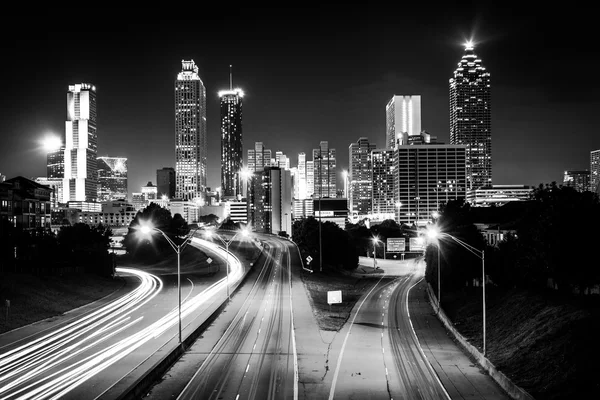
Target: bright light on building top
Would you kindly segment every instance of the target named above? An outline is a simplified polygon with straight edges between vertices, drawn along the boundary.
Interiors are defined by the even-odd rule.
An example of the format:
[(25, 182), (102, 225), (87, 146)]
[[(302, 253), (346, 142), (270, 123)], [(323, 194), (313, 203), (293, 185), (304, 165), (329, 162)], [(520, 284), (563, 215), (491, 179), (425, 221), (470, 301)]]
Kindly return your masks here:
[(468, 40), (464, 45), (465, 45), (465, 50), (473, 50), (474, 48), (474, 42), (472, 40)]
[(218, 92), (219, 97), (222, 97), (228, 95), (239, 95), (237, 96), (242, 97), (244, 96), (244, 92), (241, 89), (237, 88), (236, 89), (230, 90), (223, 90)]

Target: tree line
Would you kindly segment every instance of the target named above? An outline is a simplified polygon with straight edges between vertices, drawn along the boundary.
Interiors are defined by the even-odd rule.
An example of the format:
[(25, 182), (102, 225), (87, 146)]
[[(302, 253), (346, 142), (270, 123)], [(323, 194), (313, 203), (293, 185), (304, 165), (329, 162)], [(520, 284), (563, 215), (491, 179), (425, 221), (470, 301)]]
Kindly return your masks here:
[(114, 259), (108, 252), (110, 242), (111, 230), (108, 226), (101, 225), (91, 226), (83, 223), (61, 226), (56, 233), (48, 229), (40, 228), (33, 230), (19, 230), (7, 221), (3, 220), (0, 223), (0, 274), (19, 273), (59, 274), (75, 270), (85, 272), (90, 272), (108, 276), (114, 272)]
[[(497, 246), (489, 246), (474, 225), (473, 209), (462, 199), (448, 202), (441, 211), (438, 223), (440, 230), (448, 233), (481, 250), (485, 250), (485, 264), (487, 279), (499, 287), (512, 288), (543, 289), (549, 287), (568, 293), (576, 292), (584, 293), (600, 282), (600, 271), (595, 260), (594, 245), (600, 243), (600, 204), (597, 194), (588, 191), (580, 192), (569, 186), (558, 185), (554, 182), (539, 186), (533, 190), (525, 212), (515, 223), (515, 232), (507, 235)], [(451, 240), (440, 240), (441, 277), (443, 287), (458, 288), (482, 280), (481, 260)], [(426, 280), (437, 286), (437, 245), (433, 243), (427, 246), (425, 257), (427, 265)]]

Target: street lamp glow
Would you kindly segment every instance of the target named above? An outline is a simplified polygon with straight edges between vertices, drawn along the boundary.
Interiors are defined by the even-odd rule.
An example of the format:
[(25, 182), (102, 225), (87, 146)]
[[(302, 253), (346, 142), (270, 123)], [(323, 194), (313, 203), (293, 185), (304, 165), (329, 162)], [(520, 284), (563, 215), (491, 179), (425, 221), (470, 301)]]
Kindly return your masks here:
[(154, 227), (151, 221), (141, 221), (138, 230), (144, 236), (149, 234), (154, 231), (159, 232), (166, 240), (173, 249), (177, 255), (177, 276), (178, 298), (178, 320), (179, 342), (181, 345), (182, 341), (181, 310), (181, 259), (180, 261), (182, 251), (189, 242), (195, 232), (198, 228), (189, 234), (182, 243), (178, 245), (161, 230), (161, 229)]
[(434, 240), (439, 236), (439, 231), (437, 227), (433, 226), (434, 227), (430, 227), (427, 231), (427, 235), (429, 239)]
[(228, 300), (231, 300), (229, 286), (229, 245), (238, 235), (242, 235), (244, 237), (248, 237), (249, 233), (248, 229), (241, 229), (234, 234), (227, 242), (218, 234), (212, 230), (205, 230), (203, 231), (206, 237), (211, 238), (215, 238), (219, 240), (225, 247), (226, 253), (226, 282), (227, 296)]

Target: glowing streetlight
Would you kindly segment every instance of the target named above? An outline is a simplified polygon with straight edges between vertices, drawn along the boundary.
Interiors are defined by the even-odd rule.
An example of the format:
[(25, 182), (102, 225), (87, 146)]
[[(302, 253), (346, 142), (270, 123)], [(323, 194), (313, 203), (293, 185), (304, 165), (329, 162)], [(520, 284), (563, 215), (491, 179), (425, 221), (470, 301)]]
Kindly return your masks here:
[(148, 236), (155, 232), (160, 232), (177, 254), (177, 273), (178, 279), (177, 283), (178, 289), (178, 301), (179, 343), (182, 344), (181, 330), (182, 332), (181, 323), (181, 290), (180, 267), (180, 255), (182, 251), (189, 242), (194, 233), (198, 228), (196, 228), (192, 233), (188, 234), (182, 243), (178, 245), (161, 230), (155, 227), (148, 221), (140, 221), (140, 225), (137, 229), (142, 236)]
[(440, 232), (437, 227), (433, 226), (428, 230), (427, 235), (430, 239), (435, 240), (437, 239), (438, 253), (438, 311), (439, 313), (440, 293), (440, 272), (439, 257), (440, 245), (439, 240), (447, 237), (453, 240), (478, 257), (482, 260), (482, 272), (483, 282), (482, 286), (483, 290), (482, 294), (483, 312), (483, 354), (485, 357), (486, 351), (486, 307), (485, 284), (486, 279), (485, 270), (485, 250), (480, 250), (449, 234), (444, 232)]
[(209, 230), (203, 231), (208, 238), (212, 238), (213, 237), (221, 241), (226, 248), (226, 282), (227, 296), (228, 300), (231, 300), (230, 296), (229, 281), (229, 245), (240, 233), (244, 237), (248, 237), (250, 232), (246, 229), (241, 229), (235, 233), (233, 237), (227, 241), (223, 239), (220, 235), (213, 231)]
[(374, 268), (376, 268), (376, 260), (375, 262), (376, 254), (376, 249), (377, 243), (381, 243), (383, 244), (384, 252), (384, 261), (385, 259), (385, 242), (379, 239), (379, 237), (372, 237), (373, 248), (374, 264)]

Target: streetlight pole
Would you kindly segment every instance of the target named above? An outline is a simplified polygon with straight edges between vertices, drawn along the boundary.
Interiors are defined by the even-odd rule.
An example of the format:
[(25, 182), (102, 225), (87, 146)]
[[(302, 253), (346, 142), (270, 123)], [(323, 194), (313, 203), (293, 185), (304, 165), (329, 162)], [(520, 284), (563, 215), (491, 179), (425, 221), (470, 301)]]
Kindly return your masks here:
[(188, 234), (182, 243), (178, 245), (161, 230), (158, 228), (147, 225), (140, 227), (141, 232), (144, 234), (148, 234), (153, 231), (156, 231), (162, 234), (163, 236), (171, 246), (177, 255), (177, 275), (178, 297), (178, 329), (179, 343), (182, 344), (181, 310), (181, 290), (180, 255), (182, 251), (189, 242), (195, 231), (199, 229), (197, 228), (190, 234)]
[[(482, 303), (483, 309), (482, 314), (483, 320), (482, 324), (483, 332), (482, 345), (484, 357), (486, 354), (486, 297), (485, 286), (486, 282), (485, 265), (485, 250), (480, 250), (453, 236), (444, 232), (437, 232), (432, 230), (429, 235), (431, 238), (442, 237), (448, 237), (450, 238), (481, 259), (482, 263)], [(439, 313), (440, 291), (440, 278), (439, 255), (440, 249), (438, 240), (438, 311)]]
[(319, 263), (320, 273), (323, 269), (322, 264), (322, 246), (321, 223), (321, 208), (322, 186), (322, 160), (321, 149), (319, 149), (320, 154), (314, 158), (319, 160), (319, 216)]
[(242, 230), (235, 233), (233, 237), (229, 241), (225, 241), (219, 234), (211, 231), (205, 231), (208, 237), (212, 237), (213, 235), (225, 245), (226, 251), (226, 289), (228, 301), (232, 300), (230, 296), (229, 279), (229, 246), (231, 242), (235, 239), (238, 234), (242, 233), (243, 236), (247, 236), (248, 232), (246, 230)]

